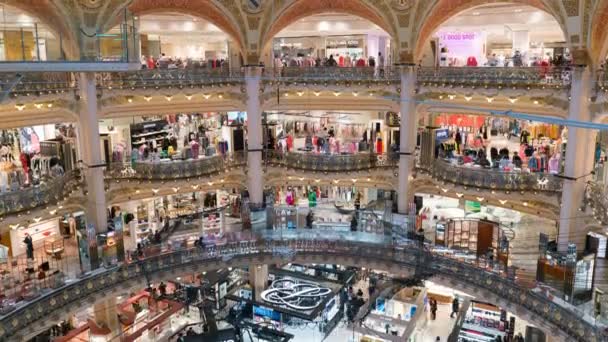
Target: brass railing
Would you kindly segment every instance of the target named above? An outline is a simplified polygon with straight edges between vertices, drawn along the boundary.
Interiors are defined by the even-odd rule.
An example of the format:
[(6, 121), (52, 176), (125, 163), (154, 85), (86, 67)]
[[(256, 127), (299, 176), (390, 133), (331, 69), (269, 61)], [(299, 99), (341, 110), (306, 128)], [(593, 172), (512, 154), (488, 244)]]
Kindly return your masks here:
[(52, 177), (46, 178), (37, 185), (32, 185), (18, 189), (18, 190), (0, 193), (0, 216), (17, 213), (26, 210), (30, 210), (34, 208), (56, 203), (70, 194), (80, 183), (79, 171), (69, 172), (62, 176)]
[(498, 87), (553, 88), (566, 88), (570, 86), (571, 80), (571, 72), (569, 68), (565, 67), (548, 67), (435, 67), (427, 67), (419, 68), (417, 78), (419, 84), (426, 85), (441, 85), (439, 86), (457, 85), (487, 87)]
[(265, 150), (265, 159), (266, 163), (283, 167), (308, 171), (325, 172), (337, 172), (367, 170), (377, 168), (392, 168), (398, 166), (398, 154), (380, 154), (364, 152), (365, 153), (345, 154), (332, 154), (305, 152), (301, 153), (297, 152), (283, 153), (273, 150)]
[(487, 169), (479, 167), (466, 167), (453, 165), (446, 161), (438, 159), (433, 162), (431, 171), (433, 178), (447, 182), (460, 185), (486, 189), (512, 191), (530, 191), (557, 192), (561, 191), (563, 181), (554, 175), (545, 173), (532, 173), (523, 171), (519, 172), (513, 171), (506, 172), (495, 169)]
[(162, 161), (135, 161), (131, 163), (111, 163), (106, 169), (106, 178), (115, 179), (138, 179), (155, 180), (178, 179), (212, 175), (226, 170), (231, 167), (240, 167), (246, 165), (246, 155), (244, 152), (225, 155), (217, 155), (195, 159)]

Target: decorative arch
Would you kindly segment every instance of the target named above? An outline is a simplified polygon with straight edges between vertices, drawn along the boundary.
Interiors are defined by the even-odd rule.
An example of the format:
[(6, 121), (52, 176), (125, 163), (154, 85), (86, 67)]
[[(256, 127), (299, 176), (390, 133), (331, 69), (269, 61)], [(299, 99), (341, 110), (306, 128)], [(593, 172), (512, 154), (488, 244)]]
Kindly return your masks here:
[(279, 10), (277, 14), (267, 20), (264, 25), (258, 46), (260, 54), (274, 36), (294, 22), (300, 19), (314, 15), (324, 13), (340, 13), (353, 15), (368, 20), (378, 26), (386, 32), (396, 41), (398, 37), (394, 24), (383, 14), (390, 15), (388, 8), (381, 9), (362, 0), (295, 0), (290, 3)]
[(78, 31), (74, 26), (72, 21), (66, 19), (61, 10), (53, 1), (47, 0), (0, 0), (1, 5), (12, 7), (22, 11), (28, 15), (35, 18), (46, 26), (54, 33), (62, 36), (63, 51), (69, 60), (79, 58), (79, 45), (78, 40), (74, 33)]
[(593, 15), (591, 22), (591, 40), (590, 45), (591, 57), (594, 64), (599, 65), (603, 59), (608, 56), (608, 30), (606, 29), (608, 26), (608, 1), (599, 1), (596, 10), (592, 11)]
[(423, 45), (429, 40), (431, 36), (444, 22), (462, 12), (480, 6), (495, 3), (511, 3), (531, 6), (543, 11), (552, 15), (559, 24), (564, 34), (566, 41), (569, 41), (568, 33), (564, 20), (553, 12), (550, 8), (543, 3), (543, 0), (436, 0), (430, 5), (430, 9), (417, 26), (413, 29), (416, 31), (412, 35), (415, 56), (417, 61), (423, 49)]
[(241, 53), (245, 51), (246, 43), (246, 30), (242, 18), (234, 18), (231, 13), (227, 11), (221, 6), (214, 1), (206, 0), (133, 0), (128, 8), (133, 14), (142, 15), (165, 12), (170, 12), (188, 15), (192, 15), (208, 21), (230, 36), (236, 43)]

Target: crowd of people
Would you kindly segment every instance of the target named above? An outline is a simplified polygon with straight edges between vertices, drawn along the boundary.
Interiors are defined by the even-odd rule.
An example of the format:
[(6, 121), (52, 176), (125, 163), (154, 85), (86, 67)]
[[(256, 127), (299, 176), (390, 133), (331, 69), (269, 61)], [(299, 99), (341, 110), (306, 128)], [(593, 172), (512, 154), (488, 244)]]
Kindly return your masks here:
[(352, 57), (349, 53), (343, 54), (331, 54), (327, 57), (322, 58), (318, 56), (315, 58), (310, 55), (306, 56), (299, 54), (295, 56), (291, 56), (288, 54), (281, 56), (275, 56), (274, 63), (275, 69), (281, 69), (285, 67), (344, 67), (348, 68), (353, 67), (361, 67), (384, 68), (385, 63), (385, 59), (381, 52), (379, 52), (377, 57), (371, 56), (367, 58), (362, 55), (353, 54)]
[(228, 68), (228, 60), (216, 58), (207, 60), (201, 59), (189, 58), (173, 57), (165, 55), (165, 53), (161, 53), (158, 57), (141, 55), (141, 67), (146, 70), (159, 69), (201, 69), (206, 68), (210, 69), (223, 68)]

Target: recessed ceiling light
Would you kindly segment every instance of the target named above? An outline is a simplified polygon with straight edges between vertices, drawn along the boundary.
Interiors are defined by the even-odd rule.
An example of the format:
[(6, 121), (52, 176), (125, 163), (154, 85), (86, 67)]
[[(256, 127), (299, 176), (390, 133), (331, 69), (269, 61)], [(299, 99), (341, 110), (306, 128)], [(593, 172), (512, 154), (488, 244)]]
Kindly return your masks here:
[(479, 14), (481, 13), (476, 11), (472, 13), (475, 17), (476, 16), (481, 15)]
[(514, 12), (519, 13), (521, 13), (523, 10), (519, 8), (517, 9), (515, 9)]

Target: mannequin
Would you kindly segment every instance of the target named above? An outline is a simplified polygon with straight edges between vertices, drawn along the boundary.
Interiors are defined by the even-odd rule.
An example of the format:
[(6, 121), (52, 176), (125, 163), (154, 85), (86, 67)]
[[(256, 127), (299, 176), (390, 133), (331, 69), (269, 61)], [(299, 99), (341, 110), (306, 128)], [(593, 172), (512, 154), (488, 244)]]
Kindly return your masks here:
[(549, 160), (548, 165), (548, 170), (550, 174), (557, 174), (559, 173), (560, 159), (560, 154), (555, 152)]
[(27, 258), (30, 259), (34, 259), (34, 254), (33, 241), (29, 233), (25, 233), (25, 237), (23, 241), (23, 242), (26, 246), (26, 250)]

